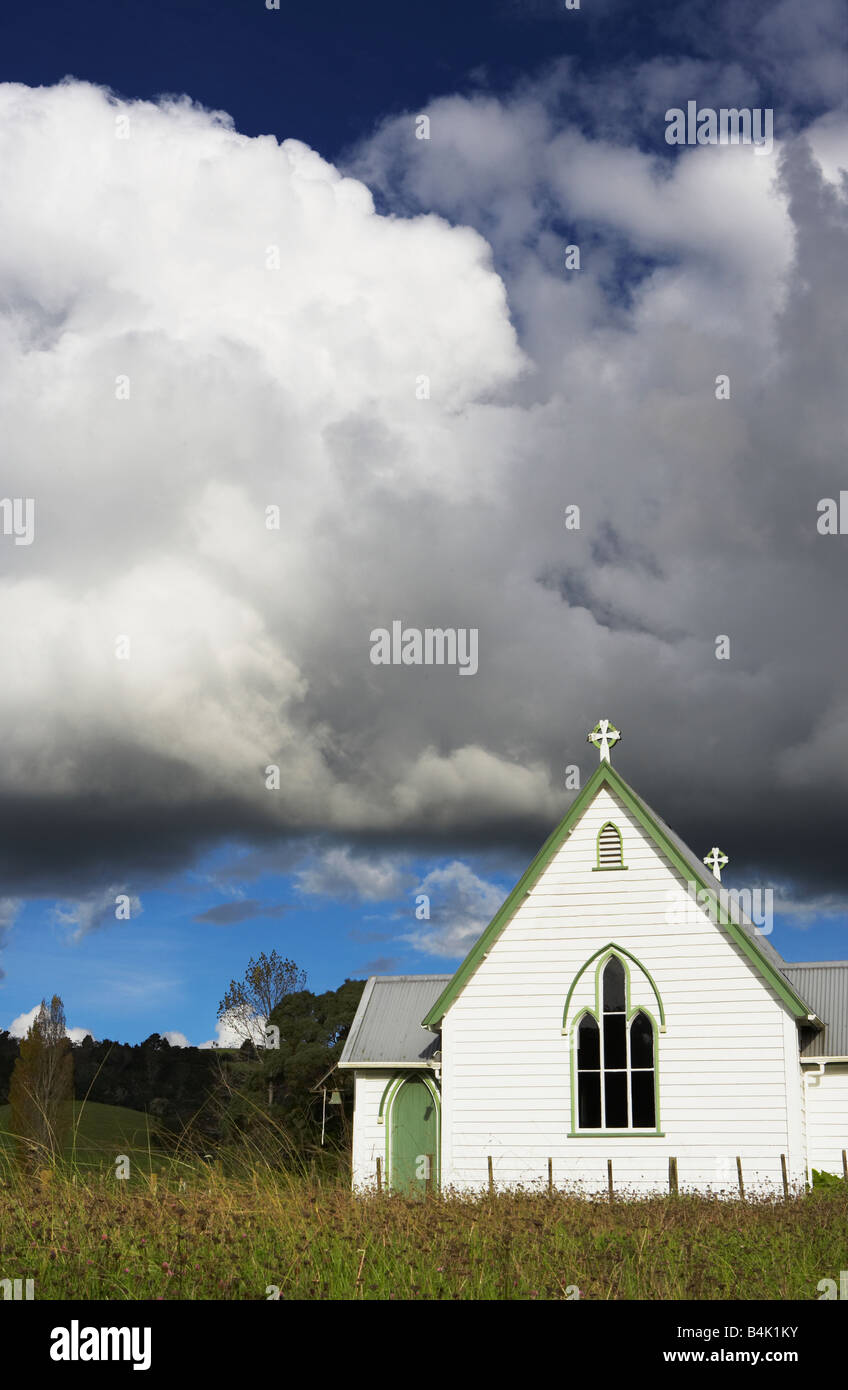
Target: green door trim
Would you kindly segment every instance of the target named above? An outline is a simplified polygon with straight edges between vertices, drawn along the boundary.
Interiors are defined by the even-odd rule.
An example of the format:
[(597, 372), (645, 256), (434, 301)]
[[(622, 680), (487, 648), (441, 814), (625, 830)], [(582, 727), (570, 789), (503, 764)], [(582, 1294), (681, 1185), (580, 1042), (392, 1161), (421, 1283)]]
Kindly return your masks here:
[(418, 1069), (404, 1072), (393, 1078), (388, 1082), (383, 1092), (378, 1113), (378, 1123), (385, 1123), (385, 1169), (387, 1190), (392, 1191), (391, 1133), (392, 1129), (392, 1109), (398, 1093), (403, 1085), (408, 1081), (414, 1079), (422, 1081), (432, 1095), (435, 1104), (436, 1126), (436, 1171), (434, 1176), (433, 1191), (440, 1191), (441, 1167), (441, 1101), (440, 1092), (434, 1078)]

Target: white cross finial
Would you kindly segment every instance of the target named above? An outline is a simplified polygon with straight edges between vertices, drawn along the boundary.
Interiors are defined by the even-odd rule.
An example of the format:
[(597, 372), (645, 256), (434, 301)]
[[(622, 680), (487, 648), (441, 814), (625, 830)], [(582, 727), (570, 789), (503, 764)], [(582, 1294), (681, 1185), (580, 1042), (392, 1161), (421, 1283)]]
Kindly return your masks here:
[(621, 732), (607, 719), (601, 719), (587, 736), (587, 741), (599, 749), (600, 761), (610, 762), (610, 747), (621, 739)]
[(715, 845), (705, 857), (703, 862), (710, 868), (717, 879), (721, 882), (721, 869), (729, 862), (727, 856)]

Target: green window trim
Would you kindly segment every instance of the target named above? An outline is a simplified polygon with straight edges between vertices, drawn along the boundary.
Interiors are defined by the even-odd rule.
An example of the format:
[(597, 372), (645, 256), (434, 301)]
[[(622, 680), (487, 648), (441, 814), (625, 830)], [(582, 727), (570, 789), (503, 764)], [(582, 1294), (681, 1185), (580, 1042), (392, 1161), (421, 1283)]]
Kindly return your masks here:
[[(590, 956), (578, 972), (568, 990), (563, 1013), (562, 1034), (567, 1035), (570, 1030), (568, 1023), (568, 1011), (575, 988), (585, 972), (594, 962), (598, 961), (595, 973), (595, 1013), (599, 1010), (601, 998), (600, 993), (600, 983), (602, 970), (610, 956), (615, 955), (622, 959), (625, 971), (626, 1005), (626, 1012), (631, 1012), (631, 987), (629, 961), (642, 972), (650, 984), (656, 1001), (660, 1032), (666, 1032), (666, 1020), (664, 1008), (658, 988), (651, 974), (632, 952), (611, 941)], [(580, 1013), (588, 1011), (584, 1008)]]
[(566, 1137), (570, 1139), (578, 1138), (591, 1139), (613, 1139), (624, 1138), (633, 1139), (667, 1137), (664, 1131), (651, 1129), (645, 1130), (633, 1129), (629, 1130), (570, 1130)]
[[(569, 989), (563, 1015), (562, 1036), (569, 1036), (571, 1121), (568, 1138), (603, 1137), (664, 1137), (660, 1121), (659, 1056), (658, 1038), (666, 1029), (665, 1014), (660, 995), (652, 976), (631, 952), (611, 943), (593, 954), (579, 970)], [(577, 1049), (580, 1022), (586, 1015), (593, 1017), (601, 1029), (604, 1014), (602, 993), (604, 968), (614, 956), (623, 966), (625, 978), (625, 1025), (628, 1036), (633, 1017), (641, 1013), (650, 1021), (653, 1034), (653, 1066), (655, 1127), (580, 1130), (578, 1123), (578, 1094)], [(576, 985), (595, 960), (594, 1007), (582, 1006), (569, 1024), (568, 1011)], [(650, 984), (655, 997), (660, 1023), (651, 1010), (643, 1005), (632, 1005), (630, 967), (631, 961), (643, 974)], [(633, 1070), (628, 1062), (625, 1072), (628, 1078), (628, 1091)], [(601, 1068), (602, 1081), (606, 1069)]]
[(421, 1024), (436, 1032), (442, 1019), (511, 919), (525, 897), (534, 887), (600, 789), (605, 786), (618, 798), (685, 882), (693, 881), (710, 895), (716, 909), (710, 915), (717, 925), (725, 927), (730, 937), (796, 1019), (807, 1021), (810, 1008), (779, 971), (761, 952), (742, 927), (733, 922), (722, 908), (714, 886), (686, 860), (660, 825), (610, 763), (602, 762), (577, 795), (567, 813), (552, 832), (478, 940), (471, 949)]

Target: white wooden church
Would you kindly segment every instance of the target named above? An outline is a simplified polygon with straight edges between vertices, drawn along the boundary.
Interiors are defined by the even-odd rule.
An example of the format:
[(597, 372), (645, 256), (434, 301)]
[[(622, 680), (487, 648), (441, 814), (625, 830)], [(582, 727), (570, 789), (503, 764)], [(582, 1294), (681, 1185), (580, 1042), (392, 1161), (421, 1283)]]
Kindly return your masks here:
[(354, 1072), (353, 1187), (413, 1192), (441, 1187), (468, 1191), (519, 1185), (596, 1192), (613, 1188), (620, 1193), (669, 1190), (670, 1170), (680, 1190), (736, 1191), (740, 1168), (747, 1193), (799, 1188), (817, 1168), (842, 1175), (848, 1141), (848, 961), (787, 963), (719, 879), (726, 857), (716, 848), (702, 861), (611, 766), (610, 750), (621, 734), (605, 719), (587, 737), (600, 751), (600, 764), (455, 974), (369, 978), (339, 1064)]

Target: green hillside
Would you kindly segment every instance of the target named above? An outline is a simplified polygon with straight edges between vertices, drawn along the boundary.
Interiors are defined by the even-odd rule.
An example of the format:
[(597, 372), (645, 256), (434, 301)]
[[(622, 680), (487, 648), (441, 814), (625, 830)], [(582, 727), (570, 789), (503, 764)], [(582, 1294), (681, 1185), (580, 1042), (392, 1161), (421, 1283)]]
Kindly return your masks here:
[[(151, 1156), (158, 1160), (162, 1156), (155, 1148), (150, 1130), (150, 1117), (141, 1112), (124, 1107), (90, 1102), (74, 1102), (74, 1137), (66, 1150), (67, 1156), (83, 1167), (112, 1166), (118, 1154), (127, 1154), (135, 1164), (149, 1170)], [(0, 1106), (0, 1163), (11, 1154), (14, 1141), (9, 1131), (10, 1119), (10, 1105)]]

